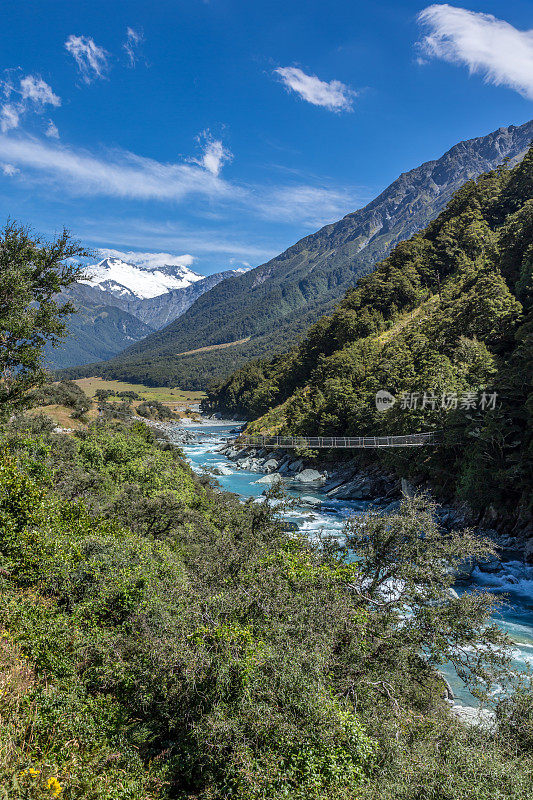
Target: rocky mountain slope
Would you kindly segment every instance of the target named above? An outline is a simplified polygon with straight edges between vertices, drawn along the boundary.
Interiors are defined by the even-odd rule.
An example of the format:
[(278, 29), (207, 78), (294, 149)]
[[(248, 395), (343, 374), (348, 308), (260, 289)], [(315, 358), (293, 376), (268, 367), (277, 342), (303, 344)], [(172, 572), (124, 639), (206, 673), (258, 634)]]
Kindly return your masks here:
[(181, 265), (169, 265), (151, 269), (128, 263), (116, 258), (108, 258), (86, 268), (87, 280), (81, 281), (63, 292), (64, 299), (71, 301), (78, 311), (68, 322), (70, 336), (60, 347), (47, 350), (47, 365), (53, 369), (80, 365), (110, 358), (132, 344), (170, 323), (186, 311), (197, 298), (226, 278), (238, 274), (240, 270), (227, 270), (205, 277)]
[[(306, 237), (272, 260), (246, 273), (222, 282), (194, 302), (187, 312), (166, 327), (131, 346), (99, 370), (100, 374), (146, 382), (176, 384), (191, 388), (203, 387), (213, 378), (220, 378), (251, 358), (289, 349), (313, 322), (332, 308), (350, 286), (388, 254), (395, 245), (425, 227), (444, 207), (456, 190), (468, 180), (496, 167), (507, 159), (514, 161), (522, 157), (533, 138), (533, 120), (519, 127), (511, 126), (456, 145), (440, 158), (426, 163), (402, 175), (368, 205)], [(222, 349), (204, 350), (212, 346), (236, 341), (235, 346)], [(203, 347), (202, 353), (189, 353)]]

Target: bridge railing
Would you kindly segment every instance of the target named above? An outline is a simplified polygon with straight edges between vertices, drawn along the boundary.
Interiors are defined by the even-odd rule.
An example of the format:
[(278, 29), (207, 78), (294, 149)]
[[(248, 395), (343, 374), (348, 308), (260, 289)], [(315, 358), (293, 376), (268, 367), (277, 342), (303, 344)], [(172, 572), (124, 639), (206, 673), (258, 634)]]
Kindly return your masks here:
[(303, 437), (269, 436), (254, 435), (250, 436), (242, 435), (231, 442), (235, 445), (245, 447), (286, 448), (309, 449), (348, 449), (394, 447), (413, 447), (429, 445), (438, 443), (437, 433), (433, 432), (391, 436), (338, 437)]

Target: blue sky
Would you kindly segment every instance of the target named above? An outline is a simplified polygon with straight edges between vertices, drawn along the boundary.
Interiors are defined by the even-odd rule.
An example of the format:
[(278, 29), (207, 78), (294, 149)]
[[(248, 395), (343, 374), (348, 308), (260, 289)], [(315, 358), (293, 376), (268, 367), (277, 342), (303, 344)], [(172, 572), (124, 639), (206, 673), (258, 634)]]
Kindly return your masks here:
[(533, 116), (533, 5), (531, 0), (487, 0), (463, 5), (427, 4), (412, 1), (304, 0), (113, 0), (22, 0), (2, 6), (0, 32), (0, 214), (32, 225), (37, 232), (49, 236), (65, 225), (90, 248), (132, 253), (131, 260), (158, 262), (157, 252), (162, 262), (187, 263), (203, 275), (240, 265), (258, 265), (315, 229), (365, 204), (401, 173), (441, 154), (458, 141), (484, 134), (508, 124), (521, 124)]

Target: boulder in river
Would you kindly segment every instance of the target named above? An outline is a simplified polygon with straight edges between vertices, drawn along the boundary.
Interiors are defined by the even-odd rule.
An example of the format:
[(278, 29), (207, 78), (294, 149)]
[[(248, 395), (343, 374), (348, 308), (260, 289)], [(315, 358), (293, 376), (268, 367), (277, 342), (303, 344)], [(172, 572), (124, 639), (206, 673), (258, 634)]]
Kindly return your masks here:
[(533, 538), (531, 538), (526, 541), (524, 548), (524, 561), (527, 563), (533, 563)]
[(212, 474), (216, 475), (223, 476), (231, 475), (234, 471), (228, 467), (221, 465), (220, 466), (216, 466), (214, 467), (210, 470)]
[(317, 507), (322, 505), (322, 501), (318, 498), (308, 495), (304, 495), (299, 498), (299, 504), (305, 506), (313, 507)]
[(296, 475), (292, 480), (302, 483), (323, 483), (325, 479), (323, 474), (313, 469), (305, 469)]
[(339, 500), (369, 499), (372, 493), (372, 489), (370, 481), (358, 478), (358, 479), (342, 485), (329, 491), (328, 494), (329, 496)]
[(277, 473), (272, 473), (265, 475), (253, 483), (258, 484), (266, 484), (275, 485), (281, 482), (282, 480), (281, 476)]
[(288, 471), (292, 473), (302, 470), (303, 466), (303, 462), (300, 458), (300, 460), (295, 461), (288, 465)]

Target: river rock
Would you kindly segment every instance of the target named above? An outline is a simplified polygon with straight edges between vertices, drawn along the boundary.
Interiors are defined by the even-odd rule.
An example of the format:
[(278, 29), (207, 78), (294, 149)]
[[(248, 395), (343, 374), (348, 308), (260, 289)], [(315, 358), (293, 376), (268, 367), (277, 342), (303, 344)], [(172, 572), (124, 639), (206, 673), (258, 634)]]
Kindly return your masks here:
[(491, 558), (490, 560), (486, 561), (480, 561), (477, 566), (480, 571), (484, 573), (494, 574), (502, 571), (503, 567), (499, 559), (495, 558)]
[(323, 488), (324, 491), (329, 494), (332, 490), (337, 488), (346, 483), (346, 476), (340, 476), (336, 475), (328, 479), (324, 485)]
[(406, 479), (402, 477), (401, 480), (401, 490), (402, 494), (406, 497), (413, 497), (415, 494), (415, 490), (411, 485)]
[(458, 579), (463, 580), (469, 579), (472, 575), (473, 570), (477, 567), (477, 561), (473, 558), (467, 558), (457, 564), (455, 571), (456, 575)]
[(233, 470), (225, 466), (220, 465), (222, 466), (216, 466), (214, 467), (210, 470), (212, 474), (222, 476), (232, 475)]
[(318, 498), (308, 495), (304, 495), (299, 498), (299, 504), (305, 506), (313, 507), (317, 507), (322, 505), (322, 501)]
[(256, 484), (265, 484), (276, 485), (282, 481), (281, 476), (277, 473), (273, 473), (262, 476), (263, 477), (253, 482)]
[(303, 462), (301, 459), (291, 463), (288, 467), (288, 471), (291, 473), (297, 472), (303, 469)]
[(316, 470), (312, 469), (304, 469), (292, 479), (300, 483), (313, 483), (324, 482), (324, 475)]
[(266, 461), (266, 462), (262, 464), (262, 468), (267, 472), (274, 472), (278, 470), (278, 461), (272, 458), (271, 458)]
[(368, 499), (371, 497), (372, 489), (370, 481), (366, 480), (356, 479), (356, 480), (346, 483), (328, 492), (328, 496), (341, 500)]
[(533, 563), (533, 538), (531, 538), (526, 541), (524, 548), (524, 561), (527, 563)]

